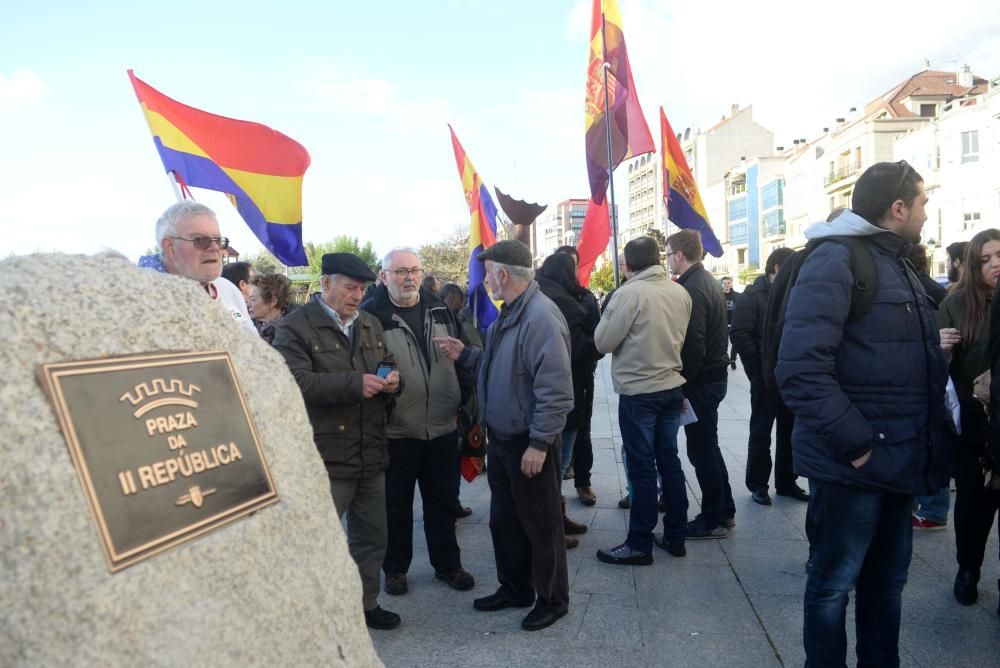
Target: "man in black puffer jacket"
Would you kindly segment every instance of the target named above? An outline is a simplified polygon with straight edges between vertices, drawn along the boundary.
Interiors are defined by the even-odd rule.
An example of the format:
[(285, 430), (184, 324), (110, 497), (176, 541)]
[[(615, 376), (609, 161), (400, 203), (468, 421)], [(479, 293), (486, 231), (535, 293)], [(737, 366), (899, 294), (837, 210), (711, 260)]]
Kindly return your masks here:
[(685, 381), (683, 391), (698, 420), (685, 426), (688, 458), (693, 466), (702, 492), (702, 512), (689, 523), (687, 539), (726, 538), (727, 528), (734, 525), (735, 506), (728, 477), (728, 472), (718, 444), (718, 407), (727, 392), (729, 356), (728, 351), (728, 327), (724, 294), (721, 286), (700, 262), (705, 253), (698, 233), (691, 230), (681, 230), (666, 239), (666, 255), (671, 272), (679, 275), (678, 283), (689, 292), (692, 302), (692, 310), (681, 354)]
[(927, 200), (921, 177), (906, 163), (877, 163), (863, 173), (854, 187), (852, 208), (828, 223), (820, 223), (805, 230), (807, 239), (847, 236), (862, 239), (871, 255), (877, 275), (871, 311), (849, 319), (855, 283), (849, 247), (833, 240), (818, 245), (804, 261), (790, 294), (775, 373), (782, 397), (795, 414), (793, 442), (795, 472), (811, 479), (809, 540), (812, 561), (804, 601), (804, 644), (808, 666), (844, 666), (846, 661), (845, 613), (851, 589), (855, 589), (858, 666), (899, 666), (898, 641), (902, 596), (912, 552), (911, 510), (914, 496), (938, 491), (948, 481), (948, 451), (944, 440), (946, 367), (931, 304), (905, 260), (912, 243), (919, 241)]
[(782, 402), (776, 389), (767, 389), (762, 368), (761, 350), (770, 288), (777, 275), (781, 265), (794, 251), (788, 248), (779, 248), (769, 255), (765, 264), (765, 275), (760, 276), (739, 298), (734, 312), (730, 336), (734, 347), (741, 357), (744, 370), (750, 382), (751, 407), (750, 428), (745, 482), (755, 502), (762, 505), (773, 505), (767, 489), (772, 467), (770, 452), (772, 428), (777, 421), (774, 467), (776, 493), (803, 501), (808, 500), (808, 494), (798, 487), (792, 467), (791, 435), (794, 416)]

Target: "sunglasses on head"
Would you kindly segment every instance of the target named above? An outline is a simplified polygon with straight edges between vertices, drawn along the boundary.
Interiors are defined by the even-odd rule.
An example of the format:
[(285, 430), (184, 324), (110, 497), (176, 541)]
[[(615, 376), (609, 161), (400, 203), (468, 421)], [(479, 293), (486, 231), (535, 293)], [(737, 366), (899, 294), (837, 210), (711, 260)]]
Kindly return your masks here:
[(197, 235), (191, 238), (175, 236), (170, 238), (177, 240), (184, 240), (192, 243), (195, 248), (202, 251), (206, 251), (212, 248), (213, 244), (218, 246), (221, 250), (227, 249), (229, 245), (229, 240), (227, 237), (205, 236)]
[(895, 202), (899, 198), (900, 192), (906, 182), (907, 178), (913, 170), (911, 166), (904, 160), (900, 160), (896, 164), (902, 168), (900, 177), (892, 196), (891, 202)]

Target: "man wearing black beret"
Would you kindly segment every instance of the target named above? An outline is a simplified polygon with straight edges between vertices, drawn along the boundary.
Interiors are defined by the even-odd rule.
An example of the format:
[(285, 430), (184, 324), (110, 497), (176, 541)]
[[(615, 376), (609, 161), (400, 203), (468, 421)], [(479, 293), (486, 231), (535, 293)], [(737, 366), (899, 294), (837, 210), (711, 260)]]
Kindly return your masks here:
[(334, 504), (341, 519), (346, 515), (349, 550), (358, 567), (363, 587), (363, 606), (367, 626), (378, 629), (392, 629), (400, 624), (400, 616), (379, 607), (380, 569), (387, 545), (387, 529), (384, 473), (388, 463), (386, 439), (387, 410), (394, 395), (399, 393), (400, 376), (385, 345), (383, 329), (375, 316), (359, 311), (366, 283), (376, 278), (369, 267), (358, 257), (349, 253), (330, 253), (322, 257), (321, 293), (312, 301), (278, 322), (273, 345), (284, 357), (301, 390), (314, 433), (314, 441), (326, 465)]
[(483, 348), (466, 347), (461, 340), (448, 336), (434, 338), (444, 355), (466, 368), (477, 370), (481, 419), (487, 428), (488, 479), (491, 492), (490, 525), (500, 586), (494, 594), (474, 600), (475, 609), (488, 612), (511, 607), (534, 607), (522, 621), (524, 630), (541, 630), (568, 613), (569, 591), (561, 497), (560, 438), (574, 404), (570, 358), (570, 338), (566, 321), (556, 305), (542, 293), (533, 275), (531, 251), (519, 241), (503, 239), (478, 255), (485, 264), (485, 283), (492, 298), (505, 302), (497, 319), (490, 325)]

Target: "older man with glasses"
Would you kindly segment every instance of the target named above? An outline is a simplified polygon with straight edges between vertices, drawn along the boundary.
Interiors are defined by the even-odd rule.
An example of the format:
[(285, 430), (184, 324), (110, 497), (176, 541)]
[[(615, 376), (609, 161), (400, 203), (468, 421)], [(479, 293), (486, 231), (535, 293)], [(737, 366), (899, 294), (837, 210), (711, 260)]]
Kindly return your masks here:
[(454, 362), (442, 354), (433, 342), (434, 337), (464, 337), (459, 324), (451, 311), (433, 291), (421, 286), (423, 268), (417, 252), (411, 248), (395, 248), (383, 258), (381, 276), (382, 282), (361, 308), (378, 319), (385, 333), (385, 346), (394, 358), (403, 382), (387, 425), (389, 464), (386, 474), (386, 502), (388, 530), (388, 543), (382, 567), (386, 593), (399, 596), (409, 591), (406, 576), (412, 560), (413, 508), (415, 486), (419, 483), (423, 509), (423, 520), (428, 556), (437, 578), (460, 592), (474, 587), (474, 578), (462, 568), (460, 551), (456, 537), (454, 505), (458, 442), (456, 419), (460, 405), (472, 391), (474, 379), (470, 372), (459, 373)]
[(236, 321), (255, 333), (254, 326), (249, 316), (244, 298), (239, 289), (230, 282), (222, 278), (222, 252), (229, 246), (229, 239), (220, 235), (220, 228), (214, 212), (204, 205), (189, 201), (182, 201), (170, 206), (156, 222), (156, 238), (160, 247), (160, 259), (166, 272), (197, 281), (216, 302)]

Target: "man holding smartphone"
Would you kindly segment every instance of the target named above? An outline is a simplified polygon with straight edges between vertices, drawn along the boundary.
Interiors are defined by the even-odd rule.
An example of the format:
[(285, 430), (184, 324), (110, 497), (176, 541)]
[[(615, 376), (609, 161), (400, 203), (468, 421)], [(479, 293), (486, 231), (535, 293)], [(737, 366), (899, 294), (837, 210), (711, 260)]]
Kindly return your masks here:
[(423, 522), (429, 558), (436, 577), (455, 589), (464, 591), (474, 587), (474, 578), (462, 568), (455, 530), (454, 498), (458, 448), (456, 416), (465, 391), (471, 391), (473, 379), (460, 377), (453, 362), (445, 357), (432, 342), (434, 336), (461, 336), (461, 329), (453, 314), (434, 292), (421, 286), (423, 270), (418, 253), (410, 248), (395, 248), (386, 255), (382, 262), (381, 283), (361, 308), (378, 319), (385, 333), (386, 347), (393, 356), (405, 381), (387, 425), (389, 464), (386, 474), (386, 498), (388, 544), (382, 567), (385, 577), (385, 593), (401, 596), (409, 590), (406, 576), (412, 560), (413, 508), (415, 486), (419, 483), (423, 508)]
[(285, 317), (277, 325), (273, 346), (282, 354), (300, 388), (314, 433), (315, 443), (326, 465), (334, 503), (340, 518), (347, 516), (347, 534), (349, 550), (358, 567), (363, 587), (363, 606), (366, 623), (372, 629), (393, 629), (400, 624), (400, 616), (378, 606), (379, 570), (386, 550), (387, 532), (385, 497), (385, 471), (389, 460), (386, 444), (386, 425), (391, 399), (400, 389), (400, 373), (394, 369), (394, 361), (385, 344), (385, 335), (377, 318), (358, 310), (366, 283), (376, 278), (361, 258), (349, 253), (333, 253), (322, 256), (321, 292), (314, 300)]

